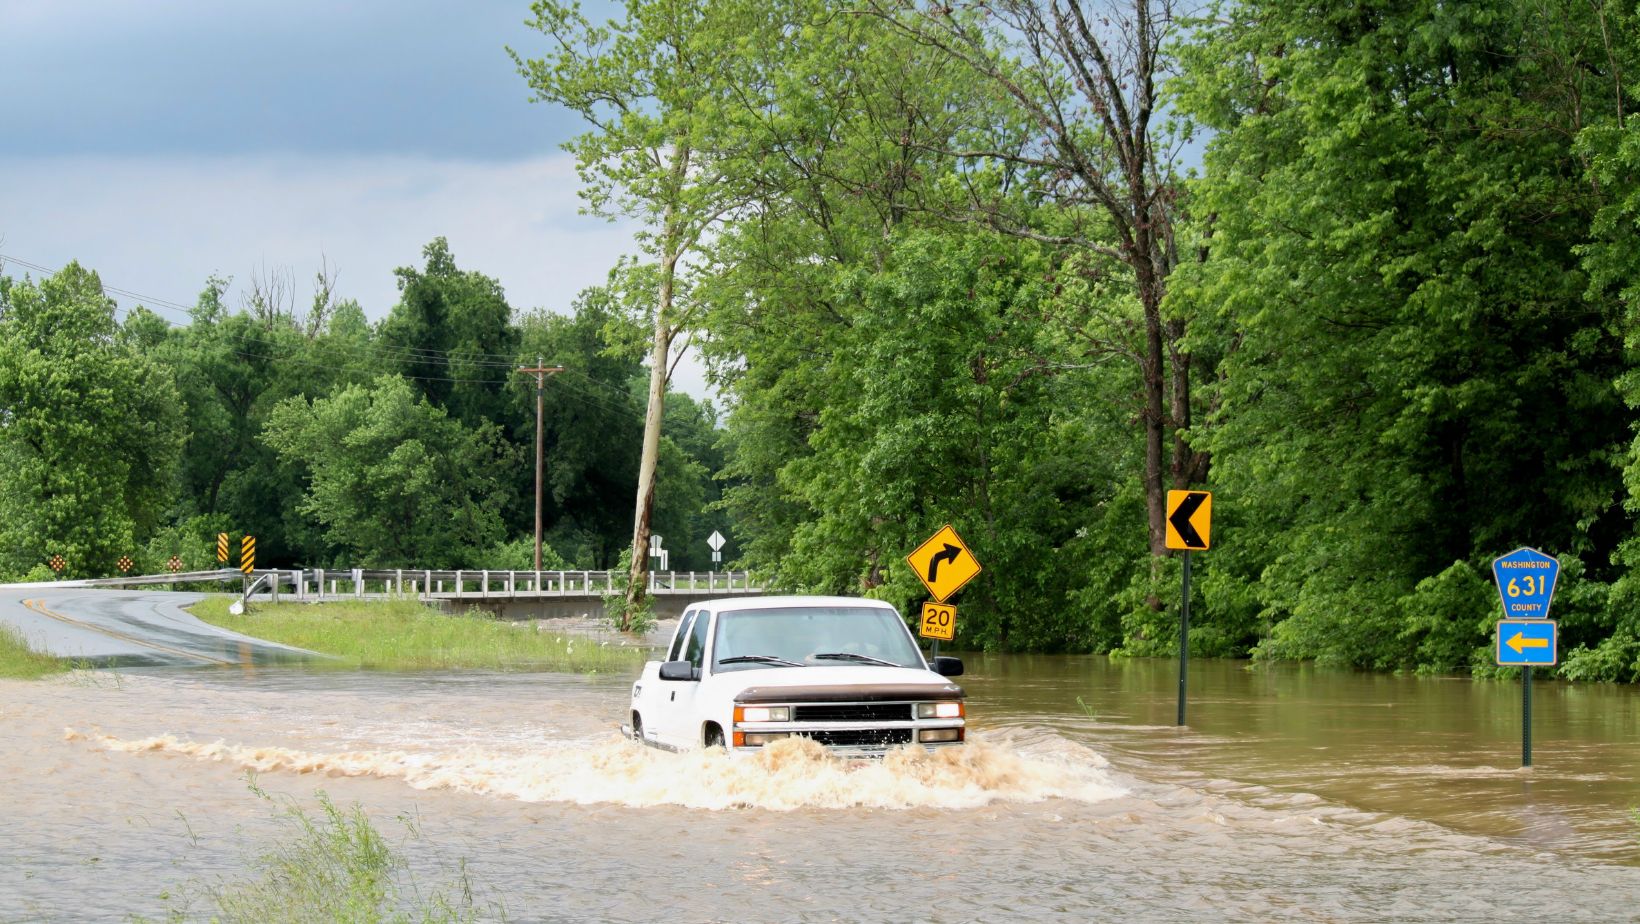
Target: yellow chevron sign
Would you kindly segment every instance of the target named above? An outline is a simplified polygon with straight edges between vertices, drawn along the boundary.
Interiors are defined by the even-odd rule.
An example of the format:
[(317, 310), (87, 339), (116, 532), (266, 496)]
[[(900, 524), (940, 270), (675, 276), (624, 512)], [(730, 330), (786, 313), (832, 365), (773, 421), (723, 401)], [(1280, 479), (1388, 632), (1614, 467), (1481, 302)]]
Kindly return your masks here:
[(255, 547), (256, 541), (253, 536), (246, 535), (242, 538), (240, 562), (240, 570), (247, 575), (251, 574), (255, 566)]
[(229, 536), (227, 532), (218, 533), (217, 540), (217, 560), (221, 563), (225, 564), (228, 560), (229, 554)]

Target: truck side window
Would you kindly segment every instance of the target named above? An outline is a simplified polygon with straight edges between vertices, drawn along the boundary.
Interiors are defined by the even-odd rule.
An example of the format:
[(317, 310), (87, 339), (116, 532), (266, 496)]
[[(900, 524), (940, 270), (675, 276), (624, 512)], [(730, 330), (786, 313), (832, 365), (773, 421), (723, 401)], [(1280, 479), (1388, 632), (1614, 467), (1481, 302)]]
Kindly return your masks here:
[(685, 639), (689, 637), (691, 629), (691, 622), (698, 611), (691, 610), (686, 612), (680, 621), (678, 630), (670, 648), (668, 656), (666, 660), (671, 661), (679, 660)]
[(707, 629), (710, 621), (708, 612), (698, 611), (683, 658), (699, 669), (703, 664), (707, 633)]

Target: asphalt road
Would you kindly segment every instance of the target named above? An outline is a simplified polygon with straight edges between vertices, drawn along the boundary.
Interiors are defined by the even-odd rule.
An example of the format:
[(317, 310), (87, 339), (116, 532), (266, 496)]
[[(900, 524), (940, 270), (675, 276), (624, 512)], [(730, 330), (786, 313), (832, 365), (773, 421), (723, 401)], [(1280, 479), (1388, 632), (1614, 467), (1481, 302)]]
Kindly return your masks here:
[(201, 594), (78, 588), (18, 587), (0, 585), (0, 622), (18, 631), (31, 647), (61, 657), (84, 660), (88, 666), (216, 666), (256, 665), (323, 657), (314, 653), (246, 636), (206, 624), (182, 609), (202, 599)]

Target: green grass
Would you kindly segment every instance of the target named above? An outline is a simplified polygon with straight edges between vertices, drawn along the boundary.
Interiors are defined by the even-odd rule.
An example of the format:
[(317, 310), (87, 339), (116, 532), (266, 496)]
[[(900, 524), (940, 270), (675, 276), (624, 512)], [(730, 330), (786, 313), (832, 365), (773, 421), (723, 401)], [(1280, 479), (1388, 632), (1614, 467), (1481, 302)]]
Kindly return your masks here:
[[(504, 907), (478, 904), (464, 861), (447, 884), (428, 891), (416, 882), (402, 853), (375, 827), (360, 805), (339, 808), (323, 790), (316, 792), (318, 812), (307, 811), (287, 797), (275, 798), (259, 788), (252, 777), (249, 786), (258, 797), (283, 807), (279, 815), (284, 836), (250, 862), (251, 875), (237, 880), (189, 883), (177, 896), (164, 892), (162, 899), (182, 898), (185, 907), (172, 909), (166, 920), (177, 922), (200, 919), (191, 906), (201, 898), (208, 906), (207, 919), (227, 924), (453, 924), (483, 920), (507, 920)], [(413, 818), (399, 816), (411, 841), (420, 840), (421, 832)]]
[(21, 635), (8, 626), (0, 625), (0, 678), (19, 679), (33, 679), (66, 671), (72, 666), (69, 662), (31, 649)]
[(459, 669), (537, 670), (585, 673), (632, 670), (644, 660), (644, 649), (634, 644), (565, 635), (551, 630), (549, 623), (505, 621), (480, 613), (449, 615), (414, 601), (371, 601), (312, 604), (290, 603), (253, 605), (249, 613), (237, 617), (228, 613), (231, 596), (215, 596), (198, 603), (190, 610), (203, 621), (240, 633), (335, 656), (339, 667), (392, 670)]

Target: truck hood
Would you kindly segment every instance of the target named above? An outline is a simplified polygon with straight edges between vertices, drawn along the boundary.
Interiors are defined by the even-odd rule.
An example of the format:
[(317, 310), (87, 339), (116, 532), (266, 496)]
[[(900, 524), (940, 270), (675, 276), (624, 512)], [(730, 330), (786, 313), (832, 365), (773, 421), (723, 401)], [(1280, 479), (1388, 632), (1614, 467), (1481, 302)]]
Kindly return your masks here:
[(963, 699), (963, 689), (943, 676), (927, 669), (865, 665), (828, 665), (797, 668), (784, 667), (761, 668), (714, 675), (706, 683), (739, 702), (913, 701)]

